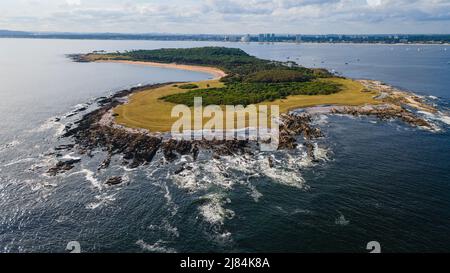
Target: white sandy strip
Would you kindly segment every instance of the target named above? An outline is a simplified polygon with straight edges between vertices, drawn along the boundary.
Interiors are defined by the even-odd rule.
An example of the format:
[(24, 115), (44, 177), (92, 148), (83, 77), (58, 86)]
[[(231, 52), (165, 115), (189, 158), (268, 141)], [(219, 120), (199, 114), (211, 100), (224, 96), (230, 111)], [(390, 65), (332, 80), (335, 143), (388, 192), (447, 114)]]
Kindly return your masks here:
[(120, 63), (136, 65), (142, 65), (155, 67), (175, 69), (193, 71), (207, 73), (213, 75), (215, 80), (220, 79), (226, 76), (227, 74), (223, 71), (217, 68), (213, 67), (202, 66), (188, 65), (184, 65), (173, 63), (165, 63), (149, 62), (137, 61), (115, 60), (101, 60), (96, 62)]

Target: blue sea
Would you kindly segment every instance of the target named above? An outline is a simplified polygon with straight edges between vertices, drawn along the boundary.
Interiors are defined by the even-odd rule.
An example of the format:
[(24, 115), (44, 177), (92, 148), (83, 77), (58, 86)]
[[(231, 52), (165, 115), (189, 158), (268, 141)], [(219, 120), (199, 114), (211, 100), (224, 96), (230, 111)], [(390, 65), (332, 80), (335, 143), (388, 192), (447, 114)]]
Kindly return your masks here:
[[(209, 79), (210, 75), (194, 72), (120, 64), (96, 63), (74, 63), (65, 55), (100, 50), (110, 51), (207, 46), (238, 47), (260, 58), (295, 62), (308, 67), (325, 67), (347, 77), (380, 80), (399, 88), (416, 93), (439, 108), (442, 113), (448, 113), (450, 94), (450, 46), (442, 45), (264, 44), (188, 42), (0, 39), (0, 212), (0, 252), (65, 252), (68, 242), (78, 241), (83, 252), (348, 252), (365, 253), (368, 241), (379, 241), (383, 252), (450, 252), (450, 130), (448, 118), (430, 117), (440, 130), (433, 132), (411, 127), (401, 122), (342, 116), (319, 116), (313, 122), (325, 132), (325, 137), (316, 143), (316, 152), (321, 162), (309, 162), (302, 147), (292, 152), (279, 152), (273, 155), (275, 168), (267, 168), (267, 155), (240, 156), (209, 160), (202, 156), (196, 162), (187, 156), (173, 163), (164, 162), (160, 154), (150, 165), (134, 169), (123, 167), (120, 157), (114, 157), (109, 169), (98, 171), (97, 167), (106, 154), (99, 150), (90, 157), (74, 153), (60, 154), (59, 158), (80, 158), (81, 162), (72, 170), (54, 178), (44, 174), (56, 161), (54, 148), (71, 140), (60, 138), (65, 127), (97, 107), (95, 100), (123, 89), (144, 84)], [(104, 182), (111, 176), (122, 176), (126, 182), (119, 186), (107, 187)], [(191, 166), (178, 175), (173, 172), (181, 163)]]

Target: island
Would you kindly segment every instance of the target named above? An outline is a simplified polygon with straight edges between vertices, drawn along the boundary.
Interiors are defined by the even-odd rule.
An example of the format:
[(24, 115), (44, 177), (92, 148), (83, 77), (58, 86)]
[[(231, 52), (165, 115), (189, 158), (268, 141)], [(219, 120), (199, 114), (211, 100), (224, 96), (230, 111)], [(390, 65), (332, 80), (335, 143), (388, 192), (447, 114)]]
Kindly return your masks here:
[[(411, 125), (432, 130), (434, 126), (416, 114), (417, 111), (436, 112), (435, 108), (425, 102), (418, 96), (372, 80), (355, 80), (337, 76), (324, 69), (314, 69), (301, 66), (293, 62), (282, 62), (260, 59), (250, 55), (240, 49), (219, 47), (203, 47), (199, 48), (140, 50), (111, 53), (99, 52), (69, 56), (77, 62), (113, 62), (206, 72), (212, 75), (213, 79), (197, 82), (169, 83), (135, 87), (98, 100), (99, 109), (87, 114), (73, 126), (68, 127), (64, 136), (72, 138), (75, 143), (68, 148), (75, 148), (82, 153), (89, 153), (98, 148), (108, 151), (108, 156), (98, 169), (108, 167), (112, 156), (121, 154), (125, 164), (133, 168), (152, 162), (157, 152), (162, 152), (166, 160), (174, 160), (183, 155), (192, 155), (194, 160), (202, 149), (212, 150), (214, 156), (252, 153), (259, 146), (250, 140), (194, 140), (190, 141), (173, 139), (170, 135), (171, 126), (177, 120), (170, 116), (174, 105), (183, 104), (192, 108), (195, 97), (201, 97), (205, 105), (279, 105), (281, 114), (279, 149), (293, 149), (300, 145), (305, 146), (311, 159), (315, 160), (313, 140), (323, 136), (320, 129), (312, 124), (312, 116), (316, 113), (341, 114), (374, 116), (382, 120), (399, 119)], [(48, 172), (53, 175), (69, 170), (75, 162), (60, 162)], [(299, 114), (291, 111), (297, 109), (305, 109)]]

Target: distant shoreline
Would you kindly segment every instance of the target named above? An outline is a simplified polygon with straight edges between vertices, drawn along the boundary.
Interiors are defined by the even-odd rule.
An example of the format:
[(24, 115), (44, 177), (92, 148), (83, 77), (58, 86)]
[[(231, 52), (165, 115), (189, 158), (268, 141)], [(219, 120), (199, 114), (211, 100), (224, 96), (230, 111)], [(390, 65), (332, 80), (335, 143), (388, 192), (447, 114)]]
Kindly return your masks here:
[(300, 45), (305, 44), (313, 44), (336, 45), (376, 45), (399, 46), (450, 46), (450, 43), (411, 43), (369, 43), (347, 42), (299, 42), (301, 43), (293, 42), (259, 42), (255, 41), (247, 42), (240, 42), (238, 41), (234, 42), (215, 40), (181, 40), (147, 39), (112, 39), (90, 38), (78, 38), (56, 37), (16, 37), (0, 36), (0, 39), (21, 39), (44, 40), (69, 40), (90, 41), (145, 41), (168, 42), (220, 42), (234, 44), (250, 44), (248, 43), (257, 44), (296, 44)]

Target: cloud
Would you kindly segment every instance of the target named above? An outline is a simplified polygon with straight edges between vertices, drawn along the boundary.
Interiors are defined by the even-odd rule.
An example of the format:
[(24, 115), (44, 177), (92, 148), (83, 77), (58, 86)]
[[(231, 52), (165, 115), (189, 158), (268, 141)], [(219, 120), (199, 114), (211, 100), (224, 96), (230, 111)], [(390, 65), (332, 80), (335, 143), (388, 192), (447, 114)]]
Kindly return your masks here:
[(74, 0), (53, 0), (40, 1), (32, 0), (1, 0), (0, 9), (4, 12), (0, 22), (0, 28), (28, 29), (64, 31), (110, 31), (133, 32), (238, 33), (276, 32), (307, 33), (355, 33), (385, 33), (394, 31), (405, 32), (447, 32), (450, 27), (450, 0), (444, 0), (133, 0), (92, 0), (88, 1)]
[(66, 0), (66, 5), (71, 6), (81, 6), (82, 2), (81, 4), (81, 0)]

